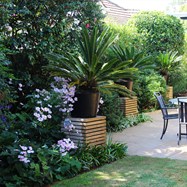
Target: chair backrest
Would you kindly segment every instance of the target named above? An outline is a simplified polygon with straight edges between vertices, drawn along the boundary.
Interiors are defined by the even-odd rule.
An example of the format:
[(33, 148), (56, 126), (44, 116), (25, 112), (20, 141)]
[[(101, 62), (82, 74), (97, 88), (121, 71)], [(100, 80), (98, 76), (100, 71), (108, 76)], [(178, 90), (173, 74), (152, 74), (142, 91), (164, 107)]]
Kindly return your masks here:
[(163, 115), (163, 118), (168, 116), (168, 113), (167, 108), (162, 95), (158, 92), (155, 92), (154, 95), (156, 98), (158, 102), (158, 103)]
[(182, 123), (180, 122), (184, 123), (187, 123), (187, 102), (182, 100), (181, 98), (178, 98), (179, 108), (179, 122)]

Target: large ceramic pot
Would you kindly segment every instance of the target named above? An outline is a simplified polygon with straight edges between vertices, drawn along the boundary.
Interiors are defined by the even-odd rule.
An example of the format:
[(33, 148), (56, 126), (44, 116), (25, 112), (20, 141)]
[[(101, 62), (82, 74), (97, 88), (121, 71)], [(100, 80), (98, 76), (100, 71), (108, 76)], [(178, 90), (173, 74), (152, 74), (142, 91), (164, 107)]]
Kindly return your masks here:
[(132, 91), (133, 87), (133, 81), (130, 79), (120, 79), (117, 83), (127, 87), (128, 90)]
[(84, 90), (84, 91), (79, 92), (75, 94), (78, 100), (74, 103), (73, 110), (71, 113), (71, 117), (85, 118), (89, 118), (96, 117), (100, 96), (99, 92), (91, 91)]

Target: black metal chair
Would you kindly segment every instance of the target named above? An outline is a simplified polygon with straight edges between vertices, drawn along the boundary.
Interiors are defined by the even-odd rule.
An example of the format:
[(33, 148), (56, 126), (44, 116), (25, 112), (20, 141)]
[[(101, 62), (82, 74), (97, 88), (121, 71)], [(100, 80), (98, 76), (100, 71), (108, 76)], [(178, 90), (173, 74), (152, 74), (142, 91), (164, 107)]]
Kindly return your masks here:
[(167, 129), (168, 125), (168, 120), (173, 119), (178, 119), (179, 115), (178, 116), (178, 112), (174, 114), (169, 114), (168, 111), (170, 109), (176, 109), (176, 107), (173, 107), (165, 104), (164, 100), (162, 96), (159, 92), (155, 92), (154, 95), (156, 98), (158, 102), (160, 108), (162, 112), (164, 122), (163, 127), (162, 135), (161, 135), (160, 139), (162, 139)]
[[(181, 138), (182, 135), (186, 135), (187, 137), (187, 98), (178, 98), (179, 108), (179, 130), (178, 137), (179, 135), (178, 145), (180, 144)], [(186, 127), (186, 132), (184, 133), (182, 133), (182, 125), (185, 125)]]

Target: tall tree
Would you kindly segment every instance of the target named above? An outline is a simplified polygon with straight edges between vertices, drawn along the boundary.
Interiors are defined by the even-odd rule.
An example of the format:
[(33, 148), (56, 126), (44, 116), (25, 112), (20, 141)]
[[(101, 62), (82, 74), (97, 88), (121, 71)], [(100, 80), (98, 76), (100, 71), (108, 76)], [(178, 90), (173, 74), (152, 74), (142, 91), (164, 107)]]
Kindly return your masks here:
[(42, 70), (42, 66), (47, 65), (48, 61), (44, 58), (44, 54), (53, 51), (59, 51), (63, 50), (76, 52), (75, 36), (78, 35), (82, 27), (93, 27), (95, 24), (100, 25), (103, 18), (101, 7), (98, 3), (98, 0), (79, 0), (75, 1), (71, 0), (31, 0), (33, 1), (25, 0), (4, 0), (0, 2), (0, 36), (5, 46), (14, 53), (8, 56), (8, 59), (12, 62), (11, 67), (15, 75), (24, 85), (25, 92), (30, 92), (37, 87), (43, 88), (48, 85), (48, 75)]

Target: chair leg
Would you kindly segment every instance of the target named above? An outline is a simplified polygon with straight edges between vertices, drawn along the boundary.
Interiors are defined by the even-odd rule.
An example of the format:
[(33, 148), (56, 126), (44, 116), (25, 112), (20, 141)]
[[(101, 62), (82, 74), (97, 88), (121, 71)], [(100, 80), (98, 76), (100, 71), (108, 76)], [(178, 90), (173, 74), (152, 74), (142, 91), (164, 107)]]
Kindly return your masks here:
[(162, 139), (167, 129), (168, 124), (168, 120), (164, 120), (164, 122), (162, 134), (160, 139)]
[(168, 126), (168, 120), (166, 120), (166, 124), (164, 133), (164, 135), (166, 131)]
[(181, 124), (179, 122), (179, 135), (178, 133), (179, 137), (178, 144), (179, 146), (181, 139)]

